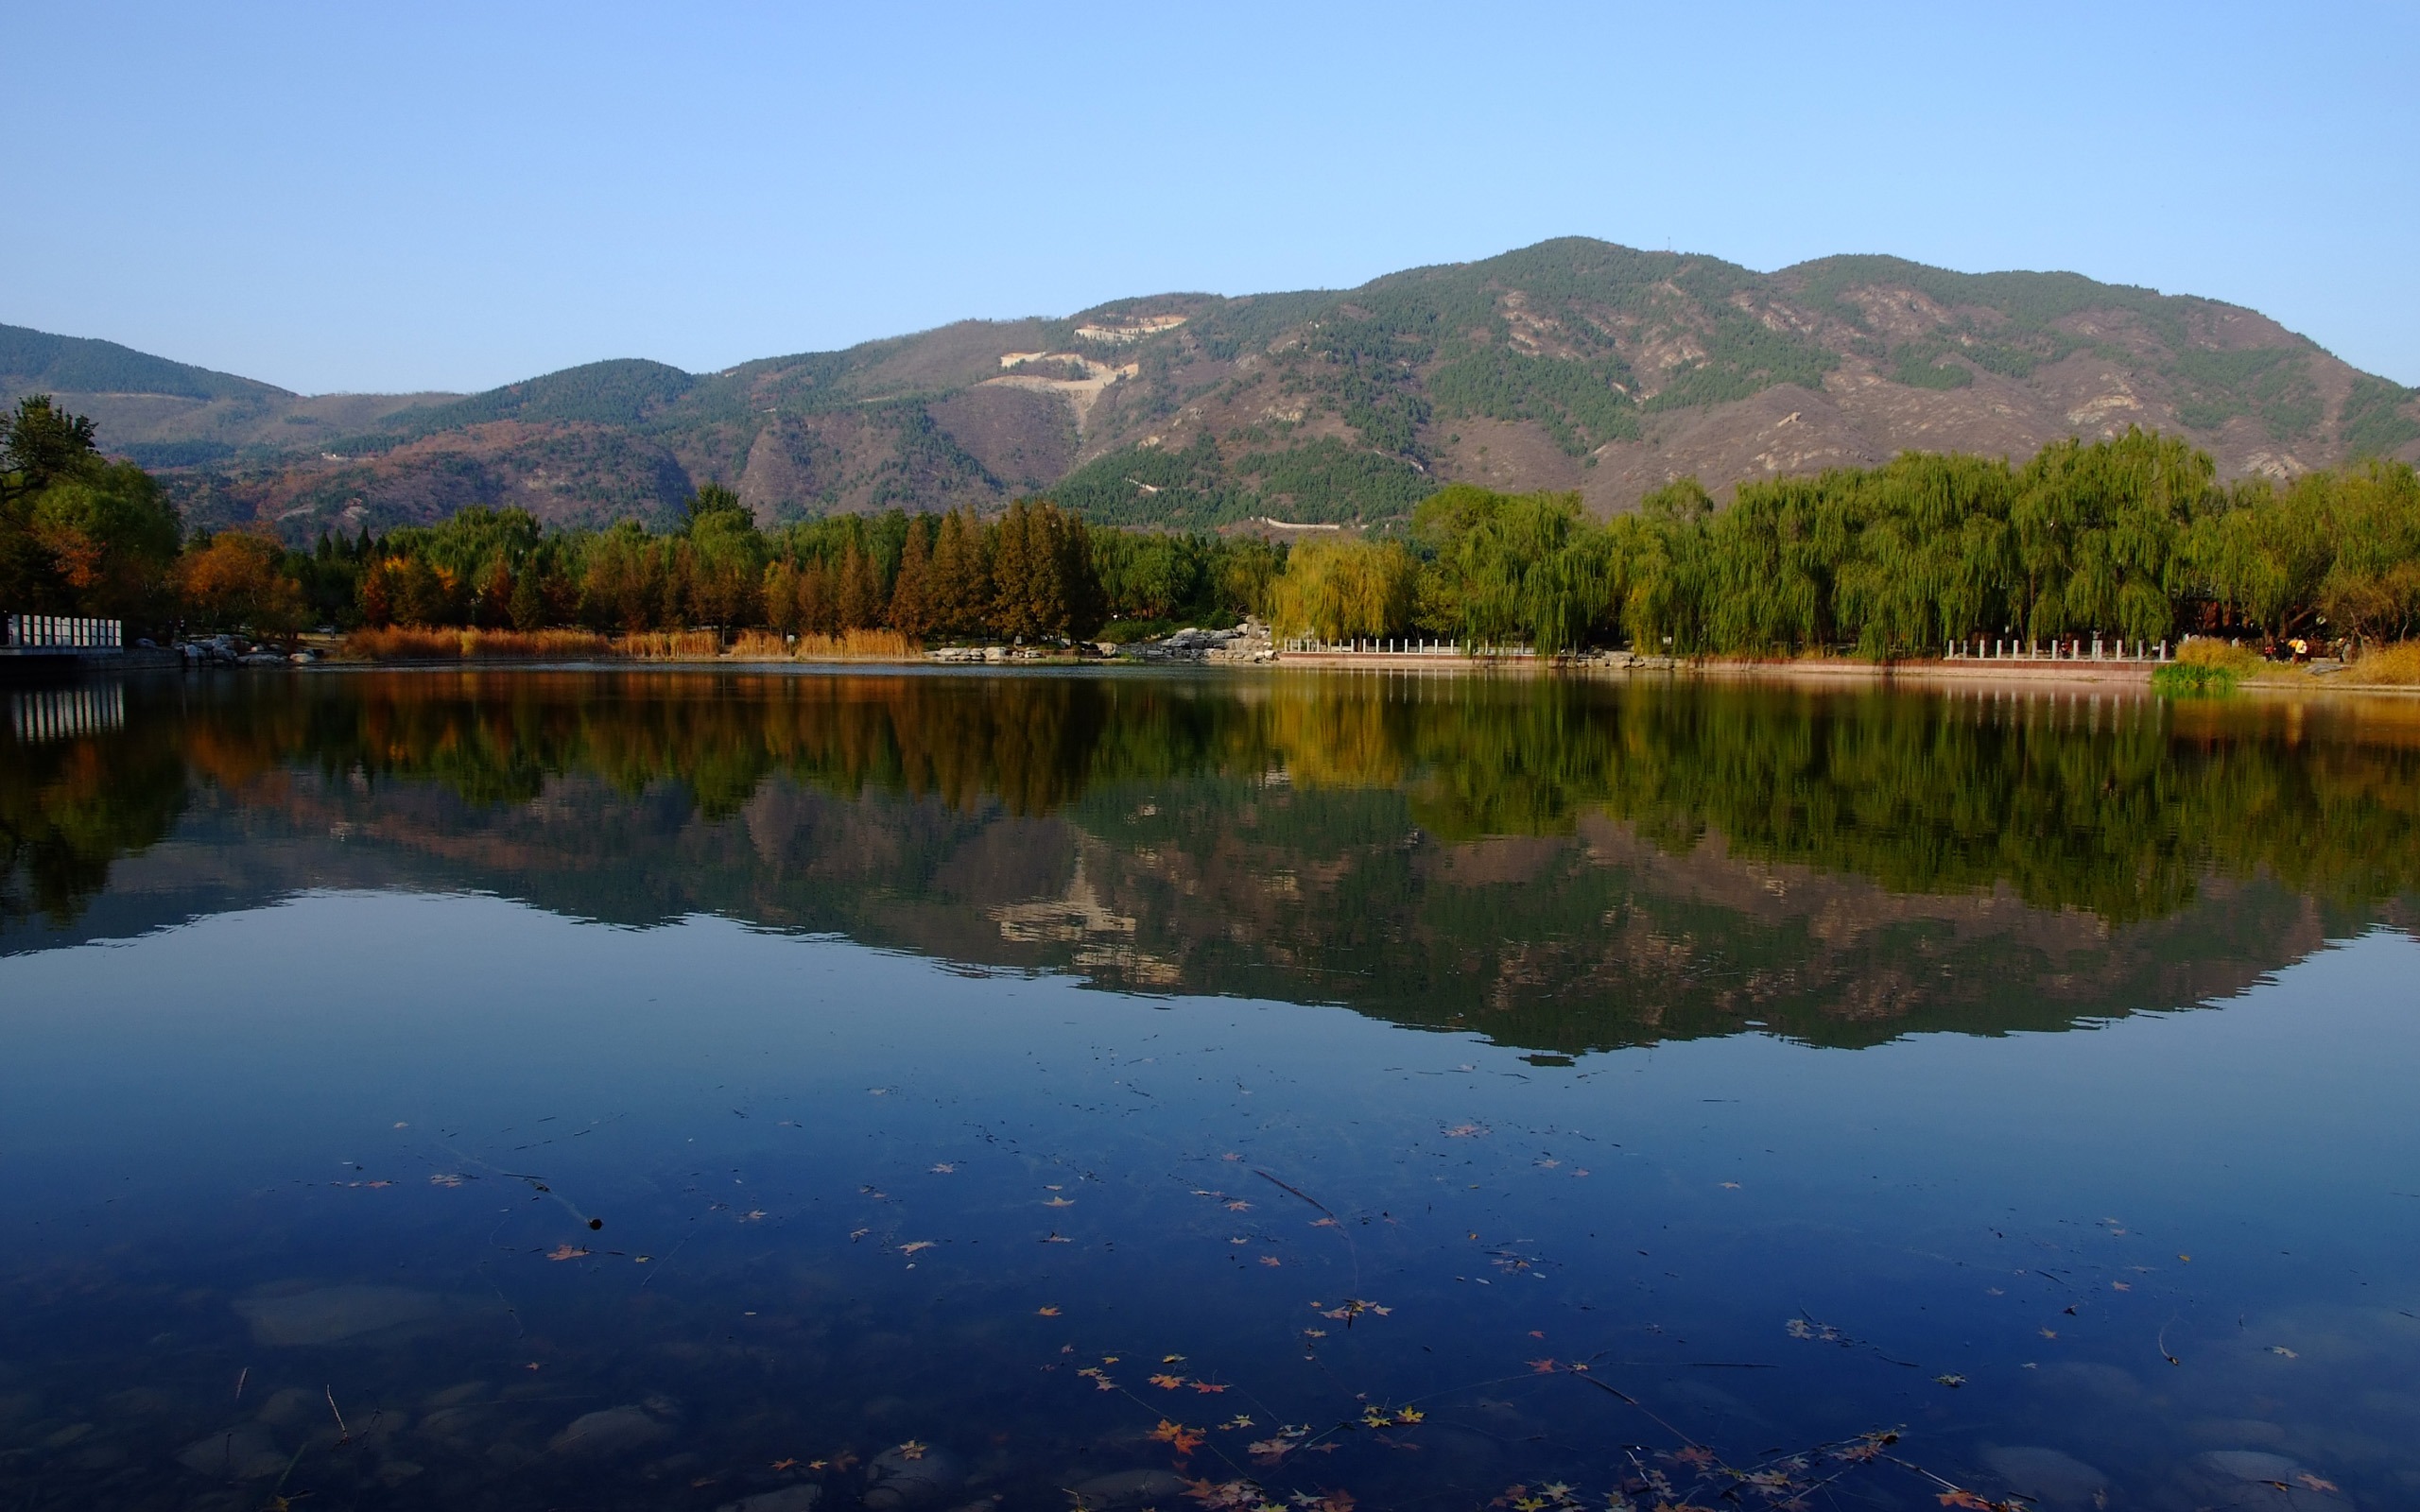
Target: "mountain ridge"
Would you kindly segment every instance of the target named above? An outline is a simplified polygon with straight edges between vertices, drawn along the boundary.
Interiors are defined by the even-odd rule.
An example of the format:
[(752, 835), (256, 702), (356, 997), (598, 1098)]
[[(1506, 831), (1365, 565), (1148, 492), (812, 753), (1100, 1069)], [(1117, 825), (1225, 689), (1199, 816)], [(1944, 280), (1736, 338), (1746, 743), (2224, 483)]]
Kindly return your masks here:
[[(551, 524), (668, 519), (700, 483), (729, 485), (765, 520), (892, 507), (992, 509), (1044, 492), (1102, 523), (1217, 527), (1265, 515), (1323, 524), (1383, 522), (1443, 481), (1580, 491), (1596, 514), (1617, 512), (1671, 478), (1694, 474), (1719, 494), (1747, 479), (1877, 463), (1905, 449), (2025, 455), (2070, 434), (2090, 439), (2135, 425), (2181, 434), (2214, 455), (2223, 475), (2289, 475), (2374, 454), (2420, 460), (2420, 397), (2244, 307), (2057, 272), (1958, 273), (1880, 254), (1843, 254), (1761, 273), (1718, 259), (1564, 237), (1476, 262), (1405, 269), (1351, 288), (1231, 297), (1182, 292), (1115, 300), (1064, 318), (961, 321), (842, 350), (760, 358), (702, 374), (635, 357), (586, 364), (475, 394), (303, 396), (101, 343), (0, 327), (0, 398), (43, 388), (98, 420), (104, 444), (160, 471), (196, 524), (269, 524), (290, 539), (437, 520), (469, 504), (520, 504)], [(151, 387), (78, 389), (96, 375)]]

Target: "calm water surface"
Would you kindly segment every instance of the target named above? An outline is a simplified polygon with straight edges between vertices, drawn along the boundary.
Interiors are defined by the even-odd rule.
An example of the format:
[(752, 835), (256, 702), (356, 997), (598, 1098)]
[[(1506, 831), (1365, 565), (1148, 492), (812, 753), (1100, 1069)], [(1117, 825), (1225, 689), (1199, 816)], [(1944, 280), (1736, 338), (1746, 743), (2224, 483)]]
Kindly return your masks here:
[(2399, 708), (1297, 676), (717, 677), (519, 673), (231, 678), (10, 693), (0, 788), (0, 1507), (890, 1508), (1785, 1506), (2394, 1507), (2420, 1504), (2420, 1168), (2411, 1108), (2420, 1059), (2420, 716)]

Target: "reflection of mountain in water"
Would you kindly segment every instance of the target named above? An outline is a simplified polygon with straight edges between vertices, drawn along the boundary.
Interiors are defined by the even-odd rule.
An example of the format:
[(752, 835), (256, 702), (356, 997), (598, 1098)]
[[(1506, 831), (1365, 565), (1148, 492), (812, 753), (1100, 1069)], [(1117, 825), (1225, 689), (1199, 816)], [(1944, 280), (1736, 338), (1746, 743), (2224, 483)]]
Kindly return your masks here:
[(990, 966), (1071, 970), (1122, 989), (1335, 1001), (1406, 1023), (1464, 1028), (1549, 1052), (1729, 1031), (1755, 1022), (1820, 1042), (1864, 1043), (1913, 1029), (2031, 1029), (2224, 995), (2367, 921), (2400, 919), (2420, 859), (2411, 804), (2420, 742), (2369, 712), (1977, 699), (1683, 685), (1339, 678), (737, 678), (445, 674), (138, 685), (124, 728), (11, 748), (0, 772), (9, 946), (37, 949), (330, 886), (490, 889), (572, 916), (642, 926), (702, 911)]

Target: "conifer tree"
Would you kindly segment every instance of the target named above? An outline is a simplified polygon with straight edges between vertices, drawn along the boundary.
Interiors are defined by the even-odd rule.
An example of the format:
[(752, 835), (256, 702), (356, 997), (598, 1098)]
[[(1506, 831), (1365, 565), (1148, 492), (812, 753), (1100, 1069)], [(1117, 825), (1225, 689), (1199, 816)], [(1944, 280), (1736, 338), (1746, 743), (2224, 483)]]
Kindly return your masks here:
[(853, 542), (846, 548), (839, 564), (835, 587), (836, 617), (842, 631), (873, 627), (878, 620), (882, 606), (879, 583), (872, 558)]
[(935, 628), (932, 596), (931, 549), (928, 542), (930, 517), (920, 514), (909, 519), (890, 605), (889, 619), (890, 627), (912, 639), (922, 639)]

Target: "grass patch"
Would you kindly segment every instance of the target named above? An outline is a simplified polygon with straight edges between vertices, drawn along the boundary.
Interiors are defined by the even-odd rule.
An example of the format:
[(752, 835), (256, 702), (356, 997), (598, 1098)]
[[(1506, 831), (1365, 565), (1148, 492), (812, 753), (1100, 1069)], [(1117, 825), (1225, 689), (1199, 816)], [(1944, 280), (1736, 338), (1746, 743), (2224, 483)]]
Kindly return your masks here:
[(2176, 662), (2159, 666), (2152, 674), (2151, 686), (2155, 694), (2179, 698), (2223, 697), (2235, 694), (2243, 676), (2233, 668)]

